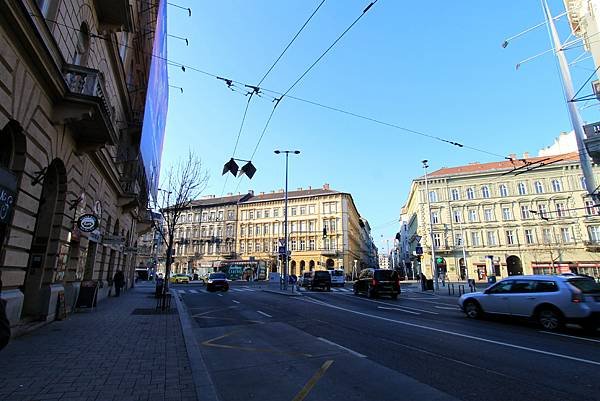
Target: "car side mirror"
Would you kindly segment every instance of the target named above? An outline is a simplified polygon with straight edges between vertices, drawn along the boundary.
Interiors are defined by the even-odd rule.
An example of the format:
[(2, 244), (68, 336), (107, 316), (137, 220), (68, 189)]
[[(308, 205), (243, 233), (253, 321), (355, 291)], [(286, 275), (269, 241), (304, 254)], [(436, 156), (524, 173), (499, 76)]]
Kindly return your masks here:
[(487, 289), (483, 291), (484, 294), (488, 294), (491, 292), (489, 291), (491, 290)]

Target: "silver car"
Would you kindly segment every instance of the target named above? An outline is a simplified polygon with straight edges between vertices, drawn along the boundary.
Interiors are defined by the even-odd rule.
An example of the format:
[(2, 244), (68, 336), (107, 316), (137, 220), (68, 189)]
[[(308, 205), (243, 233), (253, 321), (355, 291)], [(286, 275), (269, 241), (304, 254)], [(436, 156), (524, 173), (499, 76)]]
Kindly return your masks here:
[(513, 276), (502, 280), (486, 289), (482, 292), (468, 293), (461, 296), (458, 301), (460, 307), (469, 318), (479, 318), (485, 314), (502, 315), (532, 319), (540, 324), (546, 330), (558, 330), (566, 323), (577, 323), (587, 330), (594, 331), (600, 326), (600, 285), (590, 277), (573, 275), (557, 276), (537, 275)]

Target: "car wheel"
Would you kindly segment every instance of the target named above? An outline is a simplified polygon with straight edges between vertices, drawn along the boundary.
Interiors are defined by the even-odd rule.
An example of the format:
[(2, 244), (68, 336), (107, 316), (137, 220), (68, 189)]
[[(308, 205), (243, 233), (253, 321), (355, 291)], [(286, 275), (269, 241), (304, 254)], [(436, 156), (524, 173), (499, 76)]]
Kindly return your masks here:
[(396, 300), (398, 299), (398, 294), (392, 294), (391, 297), (391, 299)]
[(480, 306), (476, 301), (472, 300), (469, 300), (465, 302), (464, 307), (464, 311), (467, 317), (468, 317), (472, 319), (478, 319), (482, 317), (482, 311)]
[(374, 293), (371, 288), (368, 288), (367, 291), (367, 297), (369, 298), (373, 298), (375, 297)]
[(354, 287), (353, 289), (354, 295), (359, 295), (359, 292), (357, 287)]
[(326, 289), (326, 291), (330, 292), (331, 291), (331, 287), (329, 286), (327, 286)]
[(549, 307), (544, 307), (538, 311), (537, 316), (537, 320), (540, 325), (546, 330), (553, 331), (557, 330), (561, 328), (563, 324), (563, 319), (561, 313), (557, 309)]

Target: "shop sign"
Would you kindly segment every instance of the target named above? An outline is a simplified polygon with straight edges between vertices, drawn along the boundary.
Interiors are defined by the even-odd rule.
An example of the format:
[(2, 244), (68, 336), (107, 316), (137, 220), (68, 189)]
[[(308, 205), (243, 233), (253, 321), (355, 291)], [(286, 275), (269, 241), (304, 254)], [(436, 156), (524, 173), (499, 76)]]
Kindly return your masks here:
[(97, 229), (89, 233), (88, 239), (91, 241), (93, 241), (99, 243), (101, 242), (102, 236), (99, 230)]
[(125, 238), (123, 236), (115, 235), (105, 234), (103, 240), (103, 244), (106, 245), (121, 245), (125, 242)]
[(15, 196), (17, 183), (16, 176), (11, 172), (5, 169), (0, 168), (0, 223), (8, 223), (15, 201)]
[(92, 232), (98, 228), (99, 224), (98, 218), (92, 214), (83, 214), (78, 218), (77, 223), (77, 227), (80, 231), (88, 233)]

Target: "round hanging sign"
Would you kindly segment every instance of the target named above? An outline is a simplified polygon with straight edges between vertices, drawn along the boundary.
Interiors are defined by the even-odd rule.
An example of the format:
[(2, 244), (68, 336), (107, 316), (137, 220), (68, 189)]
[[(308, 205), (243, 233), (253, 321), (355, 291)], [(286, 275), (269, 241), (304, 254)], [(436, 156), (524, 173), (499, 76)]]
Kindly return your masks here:
[(97, 229), (99, 225), (99, 223), (98, 219), (95, 215), (91, 214), (84, 214), (79, 217), (78, 222), (77, 220), (79, 230), (85, 232), (91, 232)]

